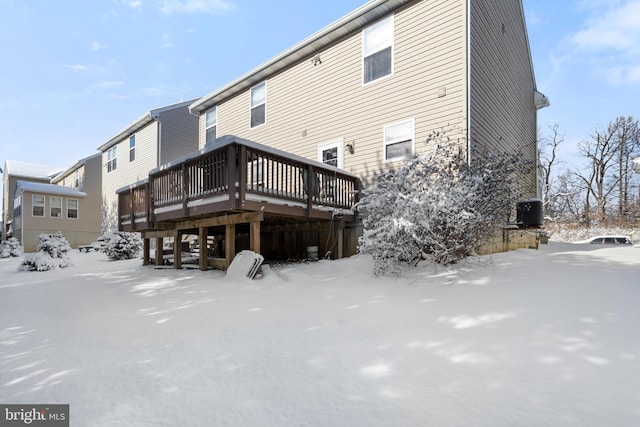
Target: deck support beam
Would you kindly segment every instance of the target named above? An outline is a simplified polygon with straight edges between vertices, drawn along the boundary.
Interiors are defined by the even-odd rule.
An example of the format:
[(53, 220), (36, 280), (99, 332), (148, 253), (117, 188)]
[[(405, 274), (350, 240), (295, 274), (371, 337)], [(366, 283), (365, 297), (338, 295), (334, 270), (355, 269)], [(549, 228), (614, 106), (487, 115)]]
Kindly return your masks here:
[(143, 266), (146, 266), (150, 264), (150, 239), (144, 237), (143, 242)]
[(158, 237), (156, 238), (155, 259), (155, 265), (157, 266), (161, 266), (163, 262), (163, 239), (162, 237)]
[(174, 241), (173, 246), (173, 255), (174, 259), (173, 266), (174, 269), (182, 269), (182, 259), (181, 261), (182, 250), (181, 239), (179, 230), (175, 230), (173, 238)]
[(235, 224), (226, 224), (225, 248), (225, 258), (226, 268), (227, 270), (235, 256)]
[(208, 244), (208, 227), (200, 227), (199, 230), (198, 240), (199, 244), (199, 269), (202, 271), (206, 271), (208, 268), (208, 250), (207, 246)]

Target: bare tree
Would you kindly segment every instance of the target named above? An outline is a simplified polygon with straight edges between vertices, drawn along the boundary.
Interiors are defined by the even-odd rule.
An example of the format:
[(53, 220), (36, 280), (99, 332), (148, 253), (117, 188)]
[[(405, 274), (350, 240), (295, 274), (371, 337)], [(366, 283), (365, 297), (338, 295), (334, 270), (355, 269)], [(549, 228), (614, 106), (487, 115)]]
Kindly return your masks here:
[(618, 162), (619, 189), (618, 190), (618, 220), (623, 221), (628, 218), (632, 209), (630, 197), (631, 180), (633, 178), (631, 169), (633, 158), (637, 155), (640, 148), (640, 123), (631, 116), (626, 117), (619, 117), (615, 120), (614, 124), (617, 131), (616, 136), (619, 145)]
[(592, 219), (592, 198), (595, 205), (595, 214), (598, 221), (604, 222), (606, 218), (609, 200), (613, 192), (617, 190), (621, 177), (616, 169), (620, 148), (618, 133), (618, 126), (616, 121), (612, 121), (606, 129), (596, 129), (588, 140), (584, 140), (579, 143), (579, 151), (588, 161), (585, 172), (577, 174), (586, 189), (585, 202), (585, 220), (588, 226)]
[(539, 164), (543, 186), (542, 192), (543, 200), (543, 204), (548, 215), (552, 217), (558, 217), (560, 213), (556, 209), (558, 206), (558, 198), (563, 197), (563, 193), (559, 191), (556, 185), (554, 175), (555, 167), (560, 163), (557, 156), (558, 147), (564, 140), (564, 135), (559, 134), (559, 124), (556, 123), (549, 128), (552, 134), (548, 137), (539, 138), (542, 142), (539, 148), (540, 155)]

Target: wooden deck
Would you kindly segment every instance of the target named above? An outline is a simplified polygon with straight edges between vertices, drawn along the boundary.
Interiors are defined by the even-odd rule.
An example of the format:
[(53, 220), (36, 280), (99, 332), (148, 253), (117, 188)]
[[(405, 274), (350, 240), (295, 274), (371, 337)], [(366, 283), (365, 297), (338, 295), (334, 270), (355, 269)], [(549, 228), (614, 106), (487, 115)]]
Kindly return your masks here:
[[(149, 258), (148, 239), (177, 238), (187, 233), (198, 235), (201, 242), (213, 234), (226, 242), (224, 248), (224, 267), (228, 265), (235, 254), (235, 239), (247, 234), (250, 248), (260, 253), (265, 252), (260, 243), (260, 234), (300, 231), (344, 230), (346, 224), (353, 224), (358, 216), (354, 208), (360, 186), (359, 178), (342, 170), (233, 136), (228, 136), (219, 139), (211, 146), (151, 171), (148, 179), (118, 190), (118, 224), (121, 231), (139, 231), (145, 240), (145, 263)], [(205, 269), (206, 253), (202, 249), (200, 269)], [(299, 241), (296, 246), (318, 244), (311, 238), (309, 242)], [(342, 234), (334, 245), (341, 248), (343, 238)], [(224, 227), (224, 233), (215, 230)], [(276, 233), (265, 237), (273, 239)], [(179, 265), (179, 254), (176, 258)]]

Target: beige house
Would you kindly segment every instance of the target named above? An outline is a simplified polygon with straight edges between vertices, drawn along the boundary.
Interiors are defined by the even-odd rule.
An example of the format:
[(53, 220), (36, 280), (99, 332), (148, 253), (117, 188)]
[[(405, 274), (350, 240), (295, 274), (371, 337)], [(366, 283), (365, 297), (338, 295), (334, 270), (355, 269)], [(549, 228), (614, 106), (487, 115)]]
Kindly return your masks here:
[[(427, 142), (432, 132), (443, 131), (445, 139), (457, 145), (458, 151), (467, 161), (490, 152), (509, 152), (537, 164), (537, 110), (548, 105), (546, 97), (537, 91), (521, 0), (442, 0), (373, 0), (252, 70), (190, 105), (190, 112), (199, 117), (199, 151), (153, 170), (146, 181), (120, 190), (119, 228), (142, 231), (148, 253), (148, 239), (180, 236), (188, 232), (226, 242), (223, 265), (228, 265), (239, 246), (235, 245), (241, 235), (249, 236), (242, 245), (266, 254), (284, 257), (299, 255), (301, 247), (331, 242), (337, 257), (355, 252), (357, 213), (352, 209), (361, 188), (370, 184), (377, 174), (393, 169), (414, 155), (430, 151), (437, 142)], [(522, 198), (538, 197), (536, 173), (533, 167), (530, 175), (521, 177)], [(206, 268), (204, 249), (200, 252), (200, 268)]]
[(12, 220), (13, 234), (22, 244), (26, 252), (36, 251), (39, 235), (61, 232), (73, 248), (94, 242), (101, 234), (101, 154), (96, 154), (79, 161), (47, 182), (39, 182), (24, 180), (17, 180), (15, 185)]
[[(486, 150), (514, 152), (536, 162), (536, 109), (545, 104), (545, 98), (537, 92), (521, 0), (447, 0), (435, 2), (428, 0), (373, 0), (253, 70), (195, 102), (189, 109), (200, 117), (200, 148), (217, 136), (231, 134), (312, 159), (331, 163), (361, 177), (366, 185), (378, 173), (396, 166), (397, 162), (429, 149), (425, 142), (430, 132), (445, 129), (448, 137), (459, 142), (461, 151), (470, 159)], [(528, 187), (526, 197), (536, 197), (536, 176), (525, 177)]]
[(188, 106), (196, 100), (190, 100), (150, 110), (98, 147), (102, 154), (102, 193), (103, 227), (105, 231), (117, 228), (117, 203), (116, 190), (124, 186), (129, 185), (147, 177), (149, 171), (164, 163), (198, 149), (198, 119), (189, 113)]
[(4, 165), (3, 174), (3, 198), (2, 225), (0, 240), (4, 240), (13, 235), (14, 229), (13, 219), (14, 213), (14, 203), (17, 181), (23, 181), (49, 184), (51, 179), (60, 172), (62, 168), (55, 167), (27, 162), (10, 160), (6, 160)]

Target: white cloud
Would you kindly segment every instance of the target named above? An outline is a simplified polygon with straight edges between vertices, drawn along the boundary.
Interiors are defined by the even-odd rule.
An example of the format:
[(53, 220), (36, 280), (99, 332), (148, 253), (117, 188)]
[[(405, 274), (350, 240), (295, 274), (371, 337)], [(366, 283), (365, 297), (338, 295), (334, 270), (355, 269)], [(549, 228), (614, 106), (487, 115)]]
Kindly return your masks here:
[(109, 46), (108, 45), (97, 42), (95, 42), (95, 41), (91, 43), (90, 50), (95, 51), (105, 49)]
[(130, 0), (125, 2), (126, 5), (131, 8), (139, 11), (142, 10), (143, 1), (141, 0)]
[(124, 82), (120, 81), (101, 81), (94, 85), (94, 87), (99, 88), (109, 88), (120, 87), (124, 85)]
[(590, 9), (591, 17), (585, 21), (582, 29), (569, 38), (575, 54), (587, 60), (594, 66), (594, 73), (605, 80), (609, 84), (615, 85), (634, 84), (640, 83), (640, 0), (629, 0), (613, 2), (602, 2), (598, 0), (587, 0), (582, 5)]
[(178, 13), (205, 13), (214, 15), (224, 14), (234, 7), (233, 3), (226, 0), (163, 0), (160, 10), (166, 15), (170, 15)]
[(81, 64), (74, 64), (70, 65), (66, 65), (65, 67), (77, 72), (78, 71), (85, 71), (89, 70), (89, 67), (85, 65)]
[(578, 32), (572, 37), (572, 41), (577, 48), (581, 50), (592, 51), (599, 51), (613, 49), (619, 51), (629, 51), (629, 53), (633, 53), (637, 51), (640, 45), (640, 0), (630, 0), (618, 7), (602, 8), (593, 11), (599, 16), (589, 19), (586, 23), (586, 28)]

